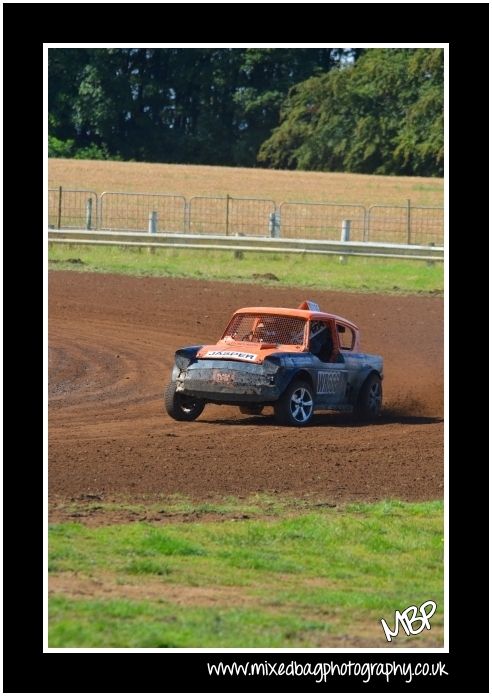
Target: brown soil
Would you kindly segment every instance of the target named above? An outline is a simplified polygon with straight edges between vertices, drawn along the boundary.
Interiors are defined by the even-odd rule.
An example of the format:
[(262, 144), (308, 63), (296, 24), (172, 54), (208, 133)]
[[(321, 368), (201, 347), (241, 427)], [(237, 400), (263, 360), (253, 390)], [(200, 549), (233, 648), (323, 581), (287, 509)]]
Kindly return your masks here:
[(258, 598), (241, 595), (241, 587), (194, 587), (183, 585), (175, 585), (159, 580), (138, 577), (132, 582), (127, 579), (116, 582), (113, 575), (101, 575), (90, 578), (71, 573), (64, 572), (60, 575), (52, 574), (49, 579), (49, 594), (69, 596), (77, 598), (88, 596), (92, 599), (97, 598), (119, 598), (141, 600), (161, 600), (179, 605), (198, 606), (258, 606)]
[[(380, 499), (425, 500), (443, 497), (443, 303), (441, 298), (429, 297), (350, 294), (159, 278), (143, 278), (55, 271), (50, 273), (49, 318), (49, 445), (49, 491), (52, 502), (95, 496), (106, 502), (114, 497), (141, 501), (176, 493), (207, 500), (222, 495), (244, 496), (258, 492), (317, 498), (334, 503), (355, 500), (371, 501)], [(183, 345), (214, 342), (236, 307), (262, 305), (295, 306), (308, 297), (318, 302), (323, 309), (349, 318), (361, 326), (363, 350), (382, 354), (385, 359), (385, 415), (377, 425), (355, 426), (347, 418), (331, 414), (317, 414), (313, 426), (302, 430), (275, 426), (271, 417), (253, 417), (240, 414), (238, 408), (209, 405), (195, 423), (176, 423), (163, 410), (163, 389), (169, 377), (175, 348)]]

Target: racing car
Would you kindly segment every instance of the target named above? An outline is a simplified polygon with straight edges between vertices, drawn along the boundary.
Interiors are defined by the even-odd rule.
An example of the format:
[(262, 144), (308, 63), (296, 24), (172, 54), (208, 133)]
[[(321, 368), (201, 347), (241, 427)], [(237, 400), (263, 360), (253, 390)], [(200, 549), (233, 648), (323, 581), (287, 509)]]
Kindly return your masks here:
[(311, 422), (315, 411), (324, 410), (351, 413), (359, 420), (372, 420), (380, 415), (382, 404), (383, 357), (360, 352), (359, 329), (354, 323), (340, 316), (323, 312), (315, 302), (306, 299), (297, 309), (274, 307), (245, 307), (235, 312), (217, 344), (184, 347), (177, 350), (170, 380), (165, 390), (165, 409), (172, 418), (179, 421), (193, 421), (201, 414), (207, 403), (237, 405), (243, 414), (260, 415), (266, 406), (273, 406), (276, 423), (304, 428)]

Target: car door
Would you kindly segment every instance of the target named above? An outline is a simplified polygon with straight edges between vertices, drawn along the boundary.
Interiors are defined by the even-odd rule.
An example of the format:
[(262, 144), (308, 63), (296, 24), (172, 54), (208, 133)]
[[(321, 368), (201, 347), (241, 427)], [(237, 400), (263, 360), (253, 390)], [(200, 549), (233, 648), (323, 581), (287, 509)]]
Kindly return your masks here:
[(338, 337), (335, 331), (335, 326), (333, 322), (322, 322), (328, 330), (326, 334), (327, 338), (320, 347), (316, 342), (316, 338), (311, 341), (314, 349), (313, 357), (316, 367), (315, 385), (317, 406), (329, 408), (345, 404), (346, 399), (347, 377), (347, 369), (341, 352), (339, 348)]

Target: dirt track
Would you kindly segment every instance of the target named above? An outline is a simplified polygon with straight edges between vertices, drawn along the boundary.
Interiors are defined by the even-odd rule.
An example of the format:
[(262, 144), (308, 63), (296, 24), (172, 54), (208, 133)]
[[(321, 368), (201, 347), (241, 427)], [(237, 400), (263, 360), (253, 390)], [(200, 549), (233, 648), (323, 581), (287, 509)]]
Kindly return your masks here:
[[(330, 502), (383, 499), (423, 500), (443, 497), (443, 303), (441, 298), (349, 294), (158, 278), (141, 278), (72, 272), (51, 272), (50, 276), (49, 351), (50, 438), (49, 487), (51, 500), (79, 499), (89, 495), (132, 500), (178, 493), (200, 498), (265, 492), (314, 497)], [(318, 302), (323, 309), (348, 317), (361, 326), (363, 350), (381, 353), (385, 359), (385, 415), (379, 425), (353, 426), (348, 419), (328, 414), (316, 415), (312, 428), (292, 429), (275, 426), (271, 417), (255, 418), (241, 415), (237, 408), (209, 406), (195, 423), (176, 423), (163, 412), (162, 393), (170, 372), (174, 350), (181, 345), (215, 341), (235, 308), (251, 305), (296, 306), (307, 297)]]

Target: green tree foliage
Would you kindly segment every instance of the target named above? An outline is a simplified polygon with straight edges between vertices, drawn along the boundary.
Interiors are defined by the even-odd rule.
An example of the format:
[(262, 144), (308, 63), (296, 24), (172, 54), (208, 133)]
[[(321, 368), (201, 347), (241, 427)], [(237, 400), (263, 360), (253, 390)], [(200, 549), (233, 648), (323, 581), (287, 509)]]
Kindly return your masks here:
[(357, 62), (309, 79), (293, 87), (282, 107), (280, 125), (262, 145), (258, 158), (261, 163), (277, 168), (432, 176), (442, 176), (444, 164), (443, 137), (443, 49), (370, 49)]
[(388, 174), (443, 175), (443, 49), (310, 49), (298, 48), (88, 49), (49, 49), (49, 154), (55, 156), (232, 165)]
[(110, 49), (49, 49), (49, 70), (50, 152), (52, 156), (90, 156), (155, 161), (254, 166), (260, 145), (278, 124), (281, 105), (291, 87), (314, 74), (323, 73), (340, 64), (342, 58), (359, 54), (360, 50), (326, 48), (310, 49), (227, 49), (222, 48)]

